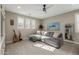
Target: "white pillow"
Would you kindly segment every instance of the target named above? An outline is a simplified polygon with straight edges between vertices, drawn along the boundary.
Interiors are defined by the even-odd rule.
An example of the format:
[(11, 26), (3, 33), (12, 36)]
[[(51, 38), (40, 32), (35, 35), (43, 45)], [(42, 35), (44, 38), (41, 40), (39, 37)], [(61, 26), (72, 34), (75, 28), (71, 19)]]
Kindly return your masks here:
[(56, 38), (58, 37), (59, 33), (55, 33), (55, 31), (53, 37)]
[(37, 34), (41, 34), (41, 31), (37, 31)]
[(48, 33), (45, 31), (44, 34), (45, 35)]

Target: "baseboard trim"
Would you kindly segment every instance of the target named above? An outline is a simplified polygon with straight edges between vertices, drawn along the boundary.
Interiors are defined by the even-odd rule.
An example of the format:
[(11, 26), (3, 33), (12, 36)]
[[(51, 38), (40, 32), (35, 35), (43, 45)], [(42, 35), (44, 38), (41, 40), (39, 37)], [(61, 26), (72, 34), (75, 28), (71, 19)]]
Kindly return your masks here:
[(5, 41), (5, 45), (6, 44), (12, 43), (12, 41)]
[(66, 42), (77, 44), (79, 44), (79, 42), (71, 41), (67, 40), (63, 40)]
[(25, 38), (22, 39), (24, 40), (28, 40), (30, 38), (27, 37)]

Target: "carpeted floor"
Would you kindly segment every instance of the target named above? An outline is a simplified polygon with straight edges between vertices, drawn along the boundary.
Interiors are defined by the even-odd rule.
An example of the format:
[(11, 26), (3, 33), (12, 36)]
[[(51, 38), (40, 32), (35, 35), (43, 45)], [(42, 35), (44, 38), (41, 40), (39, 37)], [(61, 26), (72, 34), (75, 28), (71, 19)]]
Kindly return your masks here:
[(32, 42), (28, 40), (24, 40), (26, 41), (22, 41), (15, 43), (11, 44), (7, 44), (6, 47), (5, 51), (5, 55), (78, 55), (79, 53), (79, 45), (74, 44), (66, 42), (64, 42), (64, 45), (59, 49), (54, 49), (52, 53), (52, 51), (48, 51), (48, 50), (37, 47), (33, 46), (38, 43), (41, 44), (45, 44), (41, 42)]

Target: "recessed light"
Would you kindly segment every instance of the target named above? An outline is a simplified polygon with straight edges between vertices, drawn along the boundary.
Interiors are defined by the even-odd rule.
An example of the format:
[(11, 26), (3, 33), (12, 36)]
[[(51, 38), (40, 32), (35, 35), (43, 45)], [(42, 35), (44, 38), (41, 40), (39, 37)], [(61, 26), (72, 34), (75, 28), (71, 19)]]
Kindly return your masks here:
[(18, 9), (22, 7), (18, 6), (17, 6)]

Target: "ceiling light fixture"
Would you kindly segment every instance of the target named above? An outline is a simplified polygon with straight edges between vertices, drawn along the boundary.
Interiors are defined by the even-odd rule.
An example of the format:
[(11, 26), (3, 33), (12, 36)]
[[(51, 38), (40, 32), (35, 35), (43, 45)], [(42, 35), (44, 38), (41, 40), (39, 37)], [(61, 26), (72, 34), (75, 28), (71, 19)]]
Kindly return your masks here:
[(19, 9), (22, 7), (18, 6), (16, 7)]
[(42, 10), (43, 12), (42, 16), (45, 17), (47, 12), (46, 8), (46, 4), (43, 4), (43, 9)]
[(46, 4), (44, 4), (43, 7), (43, 11), (46, 12)]

